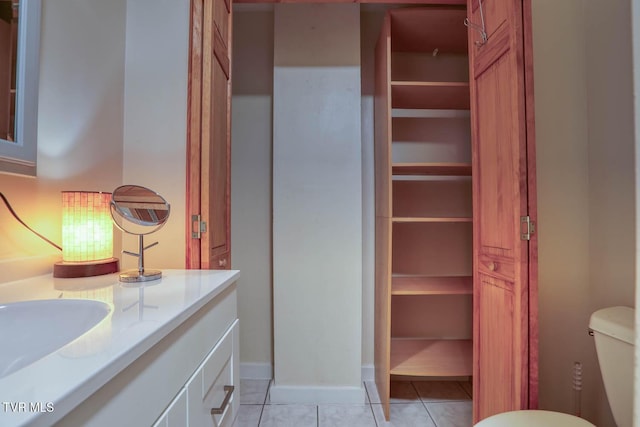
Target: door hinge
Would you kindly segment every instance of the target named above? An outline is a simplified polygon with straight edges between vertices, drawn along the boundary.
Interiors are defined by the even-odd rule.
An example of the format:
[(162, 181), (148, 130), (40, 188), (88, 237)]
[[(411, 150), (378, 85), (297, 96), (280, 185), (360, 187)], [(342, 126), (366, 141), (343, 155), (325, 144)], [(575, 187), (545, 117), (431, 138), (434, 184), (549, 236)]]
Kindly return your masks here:
[(534, 234), (536, 229), (535, 222), (531, 220), (529, 216), (522, 216), (521, 219), (520, 229), (521, 233), (521, 240), (530, 240), (532, 235)]
[(200, 239), (202, 234), (207, 231), (206, 222), (201, 220), (201, 215), (191, 215), (191, 237), (195, 239)]

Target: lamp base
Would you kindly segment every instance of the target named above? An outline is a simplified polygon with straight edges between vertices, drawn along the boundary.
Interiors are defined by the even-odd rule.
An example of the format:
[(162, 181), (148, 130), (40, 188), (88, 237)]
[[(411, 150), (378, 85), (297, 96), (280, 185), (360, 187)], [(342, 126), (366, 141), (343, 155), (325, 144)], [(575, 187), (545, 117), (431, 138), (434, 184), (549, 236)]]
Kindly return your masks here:
[(96, 276), (114, 273), (119, 271), (119, 260), (116, 258), (108, 258), (110, 259), (86, 262), (59, 262), (54, 264), (53, 277), (60, 278), (74, 278)]

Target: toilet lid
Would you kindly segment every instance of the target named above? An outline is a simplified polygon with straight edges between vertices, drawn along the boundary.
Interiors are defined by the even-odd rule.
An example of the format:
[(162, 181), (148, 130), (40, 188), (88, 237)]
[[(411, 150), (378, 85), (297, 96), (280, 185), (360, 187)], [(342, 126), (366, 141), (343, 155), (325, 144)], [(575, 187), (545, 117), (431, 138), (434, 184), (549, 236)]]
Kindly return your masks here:
[(523, 410), (519, 411), (515, 411), (498, 414), (485, 419), (476, 424), (475, 427), (595, 427), (593, 424), (581, 418), (575, 416), (557, 412), (538, 410)]

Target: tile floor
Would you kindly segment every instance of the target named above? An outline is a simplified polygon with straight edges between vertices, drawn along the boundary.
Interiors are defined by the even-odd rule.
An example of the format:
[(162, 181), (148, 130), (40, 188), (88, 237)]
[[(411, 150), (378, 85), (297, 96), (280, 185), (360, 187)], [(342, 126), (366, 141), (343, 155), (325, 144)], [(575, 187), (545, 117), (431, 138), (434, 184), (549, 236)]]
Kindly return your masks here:
[(386, 423), (374, 382), (365, 381), (367, 403), (358, 405), (340, 405), (270, 404), (268, 392), (271, 380), (241, 380), (240, 409), (234, 427), (396, 427), (472, 427), (471, 385), (467, 382), (445, 381), (391, 382), (391, 421)]

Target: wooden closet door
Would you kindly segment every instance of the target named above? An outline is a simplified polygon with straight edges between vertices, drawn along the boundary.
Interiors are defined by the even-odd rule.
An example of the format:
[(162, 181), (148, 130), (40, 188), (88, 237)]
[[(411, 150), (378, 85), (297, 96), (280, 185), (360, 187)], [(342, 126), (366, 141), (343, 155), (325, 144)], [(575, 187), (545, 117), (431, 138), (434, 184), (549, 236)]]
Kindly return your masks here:
[[(187, 268), (230, 269), (230, 119), (231, 81), (230, 77), (231, 3), (227, 0), (192, 0), (190, 63), (188, 159), (187, 188), (189, 215), (187, 245)], [(193, 222), (192, 215), (200, 215), (204, 226)]]
[[(535, 221), (535, 152), (533, 148), (533, 115), (530, 36), (530, 7), (521, 0), (483, 0), (482, 5), (488, 40), (477, 45), (482, 35), (470, 27), (469, 38), (472, 123), (473, 196), (474, 202), (474, 371), (473, 376), (474, 422), (500, 412), (527, 408), (537, 405), (536, 270), (535, 241), (523, 239), (521, 218), (529, 216)], [(468, 0), (469, 19), (474, 24), (483, 25), (478, 0)]]

